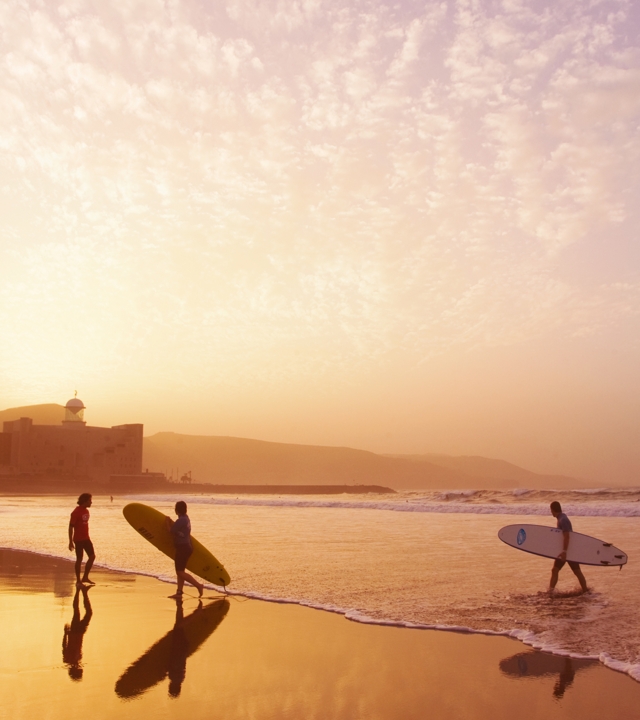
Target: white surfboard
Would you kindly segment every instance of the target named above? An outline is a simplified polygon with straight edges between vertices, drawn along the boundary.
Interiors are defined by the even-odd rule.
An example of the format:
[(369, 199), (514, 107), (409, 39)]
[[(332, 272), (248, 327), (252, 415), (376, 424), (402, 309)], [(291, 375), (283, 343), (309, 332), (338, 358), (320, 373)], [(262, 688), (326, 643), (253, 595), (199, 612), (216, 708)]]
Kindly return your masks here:
[[(529, 553), (554, 559), (563, 551), (563, 530), (547, 526), (523, 524), (505, 526), (498, 531), (498, 538), (510, 546)], [(587, 565), (608, 566), (621, 566), (627, 563), (627, 555), (611, 544), (581, 533), (571, 532), (567, 555), (567, 560)]]

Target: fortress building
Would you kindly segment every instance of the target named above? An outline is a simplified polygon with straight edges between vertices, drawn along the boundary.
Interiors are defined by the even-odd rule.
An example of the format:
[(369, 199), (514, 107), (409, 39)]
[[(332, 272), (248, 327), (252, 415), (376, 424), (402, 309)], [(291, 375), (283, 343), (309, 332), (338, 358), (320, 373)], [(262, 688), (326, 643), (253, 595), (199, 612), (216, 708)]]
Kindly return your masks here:
[(85, 406), (79, 398), (73, 398), (65, 405), (65, 418), (60, 425), (35, 425), (31, 418), (24, 417), (14, 421), (4, 422), (3, 431), (0, 435), (0, 466), (3, 473), (15, 475), (65, 480), (75, 479), (107, 484), (111, 475), (139, 475), (142, 470), (143, 424), (125, 424), (107, 428), (87, 426), (84, 417)]

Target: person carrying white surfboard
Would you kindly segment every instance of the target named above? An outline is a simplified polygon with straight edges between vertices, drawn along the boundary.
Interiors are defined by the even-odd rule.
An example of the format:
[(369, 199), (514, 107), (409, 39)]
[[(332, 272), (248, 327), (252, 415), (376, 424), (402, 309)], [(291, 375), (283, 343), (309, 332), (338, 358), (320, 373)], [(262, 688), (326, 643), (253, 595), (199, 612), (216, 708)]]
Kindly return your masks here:
[[(572, 525), (566, 514), (562, 512), (561, 504), (557, 501), (553, 501), (550, 505), (551, 514), (557, 519), (557, 528), (563, 531), (563, 550), (555, 560), (552, 570), (549, 588), (549, 593), (553, 593), (558, 580), (559, 572), (567, 561), (567, 551), (569, 546), (572, 529)], [(579, 562), (568, 561), (569, 567), (578, 579), (583, 592), (588, 592), (586, 580), (581, 570)]]
[(200, 583), (192, 576), (186, 572), (186, 565), (193, 551), (191, 540), (191, 525), (190, 520), (187, 514), (187, 504), (183, 501), (178, 501), (175, 506), (175, 511), (178, 516), (178, 520), (174, 521), (169, 517), (166, 517), (166, 524), (167, 530), (171, 533), (175, 548), (175, 566), (177, 578), (177, 591), (174, 597), (182, 597), (184, 582), (188, 582), (198, 589), (198, 593), (200, 597), (203, 595), (204, 586)]

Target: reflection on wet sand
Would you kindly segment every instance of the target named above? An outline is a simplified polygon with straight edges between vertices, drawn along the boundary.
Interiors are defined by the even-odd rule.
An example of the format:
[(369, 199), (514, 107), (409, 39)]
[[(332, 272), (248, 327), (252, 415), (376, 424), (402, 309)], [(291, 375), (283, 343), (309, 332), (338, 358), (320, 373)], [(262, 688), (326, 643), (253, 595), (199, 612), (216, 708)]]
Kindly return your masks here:
[(558, 679), (554, 687), (553, 693), (556, 698), (562, 698), (566, 690), (571, 686), (578, 671), (599, 665), (598, 661), (593, 659), (573, 658), (533, 650), (514, 655), (500, 661), (499, 666), (503, 674), (516, 678), (539, 678), (545, 676), (558, 675)]
[[(65, 625), (62, 646), (63, 661), (67, 667), (71, 680), (80, 681), (83, 675), (82, 660), (82, 648), (83, 640), (93, 613), (88, 593), (89, 588), (82, 586), (76, 589), (73, 604), (74, 614), (70, 624)], [(80, 593), (83, 597), (84, 617), (80, 619)]]
[(152, 646), (126, 670), (116, 683), (115, 692), (121, 699), (132, 699), (139, 696), (168, 677), (169, 681), (169, 694), (173, 697), (179, 696), (186, 672), (186, 660), (202, 645), (221, 623), (229, 609), (229, 601), (224, 598), (204, 607), (200, 601), (196, 610), (184, 618), (182, 601), (176, 600), (176, 618), (174, 628)]
[[(52, 593), (57, 598), (68, 598), (74, 595), (76, 583), (73, 560), (46, 556), (31, 552), (0, 548), (0, 592)], [(125, 585), (130, 586), (136, 583), (136, 576), (94, 567), (94, 573), (99, 572), (102, 577), (102, 582), (107, 581), (111, 584)]]
[(42, 592), (53, 592), (56, 597), (71, 597), (75, 583), (73, 563), (64, 559), (52, 558), (24, 551), (11, 550), (2, 548), (0, 552), (0, 582), (3, 589), (17, 591)]

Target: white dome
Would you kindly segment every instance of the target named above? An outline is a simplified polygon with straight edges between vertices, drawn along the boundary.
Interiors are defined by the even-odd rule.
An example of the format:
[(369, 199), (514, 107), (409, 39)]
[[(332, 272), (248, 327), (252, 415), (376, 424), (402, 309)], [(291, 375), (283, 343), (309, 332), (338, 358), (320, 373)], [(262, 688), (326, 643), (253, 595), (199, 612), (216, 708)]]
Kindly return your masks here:
[(71, 398), (66, 404), (66, 408), (73, 411), (77, 411), (85, 408), (83, 402), (78, 398)]

